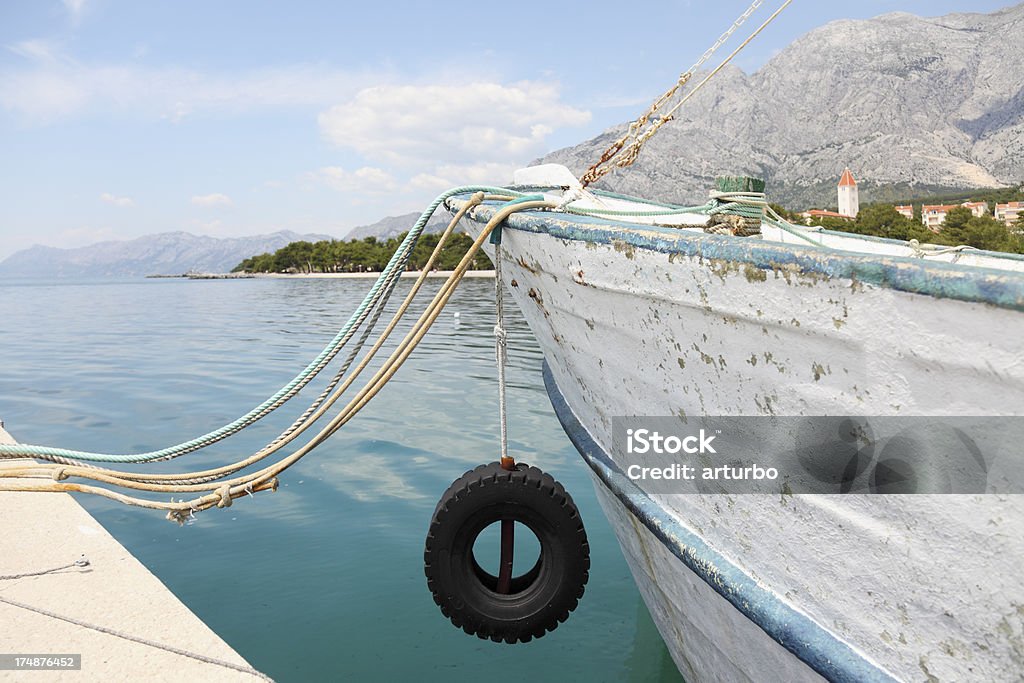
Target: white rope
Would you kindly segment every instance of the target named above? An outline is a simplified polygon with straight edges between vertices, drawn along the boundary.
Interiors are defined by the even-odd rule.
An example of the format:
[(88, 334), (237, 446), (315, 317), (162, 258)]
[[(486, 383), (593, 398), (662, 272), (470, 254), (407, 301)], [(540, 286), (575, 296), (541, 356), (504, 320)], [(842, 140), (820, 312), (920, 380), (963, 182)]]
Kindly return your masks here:
[(953, 262), (956, 263), (960, 255), (967, 251), (979, 251), (976, 248), (968, 245), (960, 245), (952, 247), (941, 247), (925, 248), (917, 239), (913, 239), (908, 242), (916, 258), (923, 258), (954, 253)]
[(506, 387), (506, 378), (505, 369), (507, 361), (507, 332), (504, 326), (502, 270), (501, 269), (502, 256), (500, 238), (495, 243), (495, 290), (496, 322), (494, 328), (496, 360), (498, 380), (500, 437), (500, 452), (502, 463), (507, 462), (508, 455), (507, 436)]

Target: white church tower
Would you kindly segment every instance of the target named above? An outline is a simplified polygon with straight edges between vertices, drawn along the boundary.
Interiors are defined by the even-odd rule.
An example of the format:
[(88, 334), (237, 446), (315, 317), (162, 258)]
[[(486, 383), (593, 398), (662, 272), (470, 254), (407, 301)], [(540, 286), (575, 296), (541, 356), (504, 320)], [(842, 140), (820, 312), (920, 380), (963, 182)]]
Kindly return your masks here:
[(845, 168), (838, 185), (838, 213), (853, 218), (857, 217), (859, 210), (859, 200), (857, 184), (849, 168)]

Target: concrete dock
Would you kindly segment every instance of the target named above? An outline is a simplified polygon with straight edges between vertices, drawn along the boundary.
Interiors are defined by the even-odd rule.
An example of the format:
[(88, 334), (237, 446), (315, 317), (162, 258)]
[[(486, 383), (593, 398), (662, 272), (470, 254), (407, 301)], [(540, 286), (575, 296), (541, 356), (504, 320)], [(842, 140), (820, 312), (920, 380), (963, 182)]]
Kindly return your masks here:
[[(67, 493), (0, 492), (0, 577), (35, 572), (71, 564), (84, 555), (90, 565), (37, 576), (0, 580), (0, 655), (81, 655), (81, 670), (0, 670), (0, 681), (103, 681), (120, 680), (175, 681), (204, 680), (253, 682), (262, 678), (254, 669), (248, 673), (64, 621), (59, 616), (250, 670), (250, 665), (171, 593), (167, 587), (131, 554)], [(9, 434), (0, 427), (0, 443), (14, 443)]]

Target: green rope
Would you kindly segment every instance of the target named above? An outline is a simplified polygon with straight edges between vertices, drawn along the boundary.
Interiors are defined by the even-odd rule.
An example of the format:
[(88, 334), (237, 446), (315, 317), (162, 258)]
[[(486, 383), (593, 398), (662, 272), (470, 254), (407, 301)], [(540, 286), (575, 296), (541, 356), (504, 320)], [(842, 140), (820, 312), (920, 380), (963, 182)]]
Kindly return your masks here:
[(561, 207), (563, 211), (577, 215), (592, 215), (616, 217), (651, 217), (690, 214), (700, 214), (709, 215), (714, 206), (710, 203), (701, 206), (687, 207), (681, 207), (674, 209), (666, 209), (643, 211), (631, 210), (633, 211), (595, 208), (580, 209), (569, 206)]
[(383, 286), (398, 267), (403, 270), (427, 222), (439, 206), (450, 197), (478, 192), (483, 192), (521, 198), (523, 194), (504, 188), (489, 186), (462, 186), (447, 191), (438, 196), (420, 216), (359, 306), (335, 337), (306, 368), (269, 398), (243, 416), (216, 430), (182, 443), (158, 450), (135, 454), (120, 454), (100, 453), (26, 444), (0, 445), (0, 458), (35, 457), (51, 457), (100, 462), (134, 463), (168, 459), (198, 450), (230, 436), (253, 424), (281, 406), (313, 379), (351, 337), (369, 307), (374, 305)]

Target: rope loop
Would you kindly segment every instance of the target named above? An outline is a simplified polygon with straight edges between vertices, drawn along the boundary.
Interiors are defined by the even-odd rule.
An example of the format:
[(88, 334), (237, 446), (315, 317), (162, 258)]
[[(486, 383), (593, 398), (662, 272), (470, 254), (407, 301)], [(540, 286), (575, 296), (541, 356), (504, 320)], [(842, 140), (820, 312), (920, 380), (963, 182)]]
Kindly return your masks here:
[(219, 496), (219, 500), (217, 503), (217, 507), (222, 508), (226, 508), (231, 506), (233, 502), (233, 499), (231, 495), (231, 488), (229, 484), (224, 484), (215, 490), (215, 494)]

